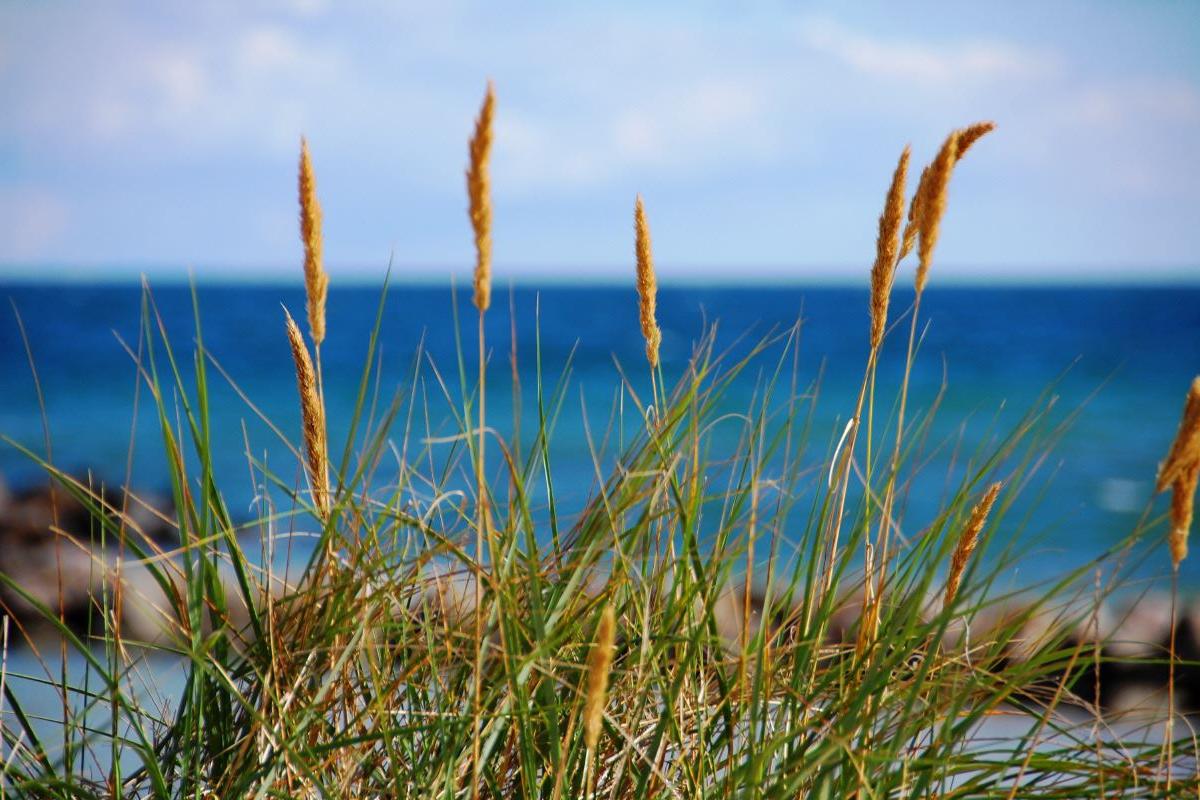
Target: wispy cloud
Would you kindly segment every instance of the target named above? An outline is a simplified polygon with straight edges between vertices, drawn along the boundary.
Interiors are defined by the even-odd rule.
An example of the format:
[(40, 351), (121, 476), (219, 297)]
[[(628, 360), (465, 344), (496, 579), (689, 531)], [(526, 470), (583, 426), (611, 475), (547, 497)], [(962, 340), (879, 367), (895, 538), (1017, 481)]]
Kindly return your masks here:
[(609, 184), (636, 172), (690, 174), (693, 178), (727, 162), (732, 153), (741, 161), (769, 160), (782, 145), (763, 86), (729, 79), (702, 76), (672, 85), (642, 86), (636, 101), (619, 95), (592, 96), (606, 107), (591, 106), (581, 114), (555, 114), (553, 109), (525, 110), (518, 104), (500, 124), (497, 162), (501, 183), (516, 191), (547, 190), (569, 191)]
[(42, 187), (25, 185), (0, 186), (0, 220), (4, 220), (0, 228), (5, 233), (0, 238), (0, 261), (10, 261), (19, 262), (42, 257), (69, 228), (70, 218), (67, 204), (53, 192)]
[(831, 18), (811, 18), (800, 24), (800, 40), (809, 47), (831, 56), (870, 77), (909, 86), (944, 87), (970, 82), (1022, 80), (1044, 78), (1056, 72), (1057, 62), (1053, 56), (1036, 49), (998, 40), (971, 39), (943, 44), (919, 40), (873, 36), (841, 24)]

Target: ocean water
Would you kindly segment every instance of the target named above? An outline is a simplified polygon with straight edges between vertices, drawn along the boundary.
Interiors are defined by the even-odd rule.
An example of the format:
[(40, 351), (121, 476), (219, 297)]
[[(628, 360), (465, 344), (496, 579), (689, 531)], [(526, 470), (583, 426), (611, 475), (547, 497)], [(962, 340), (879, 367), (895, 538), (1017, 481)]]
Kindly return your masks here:
[[(916, 484), (905, 511), (910, 532), (937, 513), (947, 481), (978, 444), (1011, 427), (1052, 385), (1056, 419), (1075, 418), (1038, 470), (1027, 493), (1038, 508), (1018, 534), (1032, 542), (1018, 579), (1037, 579), (1101, 553), (1130, 532), (1151, 499), (1153, 475), (1175, 432), (1188, 383), (1200, 370), (1200, 287), (1120, 288), (931, 288), (922, 303), (922, 348), (912, 377), (911, 408), (922, 410), (945, 388), (928, 440), (926, 480)], [(0, 285), (0, 297), (10, 298), (23, 321), (43, 395), (55, 464), (76, 471), (88, 469), (110, 483), (121, 483), (129, 460), (134, 487), (165, 493), (168, 487), (157, 424), (143, 386), (135, 416), (135, 368), (126, 347), (138, 351), (142, 296), (138, 286)], [(640, 393), (648, 393), (633, 289), (607, 286), (498, 289), (486, 321), (491, 360), (487, 412), (503, 432), (511, 429), (514, 405), (510, 358), (515, 338), (524, 430), (532, 429), (536, 375), (535, 345), (540, 328), (542, 369), (551, 384), (570, 366), (568, 391), (553, 443), (556, 485), (568, 507), (584, 500), (595, 479), (583, 419), (601, 436), (614, 405), (622, 367)], [(718, 343), (736, 355), (764, 336), (801, 322), (798, 373), (801, 388), (821, 378), (812, 427), (813, 459), (821, 458), (852, 412), (867, 350), (866, 290), (793, 286), (664, 288), (658, 299), (667, 379), (678, 376), (705, 324), (718, 324)], [(282, 323), (282, 303), (303, 323), (304, 299), (299, 287), (202, 285), (196, 291), (206, 347), (245, 395), (287, 435), (298, 439), (299, 422), (294, 375)], [(452, 396), (460, 393), (451, 289), (393, 284), (382, 312), (379, 359), (381, 401), (409, 386), (417, 353), (425, 354), (423, 397), (428, 397), (436, 432), (453, 433), (429, 365), (435, 364)], [(246, 446), (283, 476), (299, 476), (295, 461), (216, 370), (210, 370), (215, 467), (230, 508), (249, 519), (257, 492), (247, 464)], [(381, 291), (377, 288), (339, 288), (329, 293), (329, 334), (321, 353), (334, 452), (340, 453)], [(0, 311), (0, 433), (43, 453), (43, 419), (16, 318), (7, 302)], [(190, 289), (168, 285), (153, 289), (154, 303), (183, 368), (189, 370), (195, 332)], [(729, 411), (744, 411), (780, 354), (777, 348), (743, 372), (722, 402)], [(888, 398), (901, 372), (907, 320), (890, 337), (880, 365), (879, 392)], [(13, 487), (37, 483), (39, 469), (14, 448), (0, 443), (0, 474)], [(475, 317), (466, 292), (458, 298), (467, 375), (474, 373)], [(1200, 558), (1184, 564), (1183, 584), (1200, 588)], [(899, 289), (893, 301), (893, 321), (906, 312), (912, 296)], [(1166, 554), (1145, 564), (1147, 574), (1166, 575)], [(738, 432), (732, 427), (715, 445), (733, 447)], [(1157, 499), (1154, 513), (1165, 511), (1165, 498)]]

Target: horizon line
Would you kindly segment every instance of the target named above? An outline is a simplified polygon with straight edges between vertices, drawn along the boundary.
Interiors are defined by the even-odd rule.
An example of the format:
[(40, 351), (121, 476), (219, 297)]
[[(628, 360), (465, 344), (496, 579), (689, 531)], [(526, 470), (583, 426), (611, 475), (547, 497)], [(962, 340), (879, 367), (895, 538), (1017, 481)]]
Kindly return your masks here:
[[(988, 276), (976, 278), (950, 277), (931, 284), (926, 290), (992, 288), (1031, 289), (1101, 289), (1105, 288), (1152, 289), (1200, 289), (1200, 278), (1160, 276), (1104, 279), (1090, 279), (1071, 276), (1038, 279), (1025, 276), (998, 279)], [(870, 288), (868, 282), (836, 279), (792, 278), (768, 276), (740, 279), (725, 277), (685, 279), (659, 278), (659, 290), (706, 289), (853, 289), (867, 292)], [(280, 287), (304, 290), (304, 280), (278, 276), (226, 276), (191, 281), (185, 275), (145, 279), (148, 286), (162, 288), (262, 288)], [(88, 276), (65, 278), (48, 278), (28, 275), (8, 276), (0, 274), (0, 289), (23, 287), (108, 288), (137, 287), (142, 284), (142, 276)], [(577, 280), (554, 279), (541, 281), (526, 277), (494, 282), (497, 290), (512, 288), (518, 290), (588, 288), (610, 289), (634, 287), (633, 281), (588, 276)], [(398, 279), (394, 274), (387, 282), (389, 286), (425, 289), (470, 290), (470, 280), (458, 281), (412, 278)], [(329, 284), (330, 291), (377, 288), (384, 285), (383, 275), (376, 279), (356, 277)], [(893, 285), (897, 292), (911, 291), (913, 287), (906, 282)]]
[[(0, 263), (0, 284), (89, 285), (136, 285), (145, 281), (159, 285), (304, 285), (300, 266), (215, 264), (186, 267), (161, 263), (72, 265), (64, 262)], [(1096, 265), (988, 265), (973, 274), (962, 274), (963, 265), (944, 266), (937, 283), (944, 286), (1200, 286), (1200, 262), (1190, 264), (1139, 266), (1113, 264), (1104, 269)], [(738, 275), (728, 267), (711, 271), (684, 265), (671, 265), (658, 270), (659, 283), (678, 286), (790, 286), (867, 287), (870, 270), (860, 265), (842, 265), (751, 268)], [(451, 287), (470, 282), (470, 268), (465, 266), (395, 265), (388, 267), (334, 266), (334, 286), (360, 287), (381, 285), (386, 279), (390, 284)], [(501, 265), (496, 286), (619, 286), (632, 283), (633, 265), (577, 266), (572, 276), (525, 267), (511, 268), (507, 275)]]

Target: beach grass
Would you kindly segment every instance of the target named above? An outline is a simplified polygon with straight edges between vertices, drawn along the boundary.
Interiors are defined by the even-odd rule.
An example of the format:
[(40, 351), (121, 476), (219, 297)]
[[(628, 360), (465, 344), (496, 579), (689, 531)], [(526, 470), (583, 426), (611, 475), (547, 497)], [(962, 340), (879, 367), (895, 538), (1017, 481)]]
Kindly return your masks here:
[[(252, 520), (238, 520), (223, 500), (223, 476), (213, 472), (208, 388), (220, 355), (207, 350), (197, 304), (194, 343), (185, 355), (170, 341), (146, 286), (139, 340), (126, 344), (155, 410), (173, 493), (179, 547), (165, 551), (140, 535), (128, 510), (27, 447), (61, 492), (90, 508), (95, 537), (121, 554), (106, 570), (145, 569), (151, 577), (164, 635), (147, 642), (122, 629), (125, 582), (96, 604), (91, 636), (80, 636), (57, 609), (28, 597), (59, 635), (60, 661), (46, 651), (46, 676), (64, 695), (58, 741), (45, 740), (9, 680), (4, 684), (4, 795), (61, 798), (490, 797), (572, 798), (1197, 797), (1196, 741), (1185, 724), (1121, 725), (1086, 699), (1102, 655), (1098, 607), (1137, 560), (1163, 555), (1169, 520), (1152, 505), (1119, 547), (1014, 597), (1004, 578), (1020, 557), (1010, 546), (1032, 523), (1014, 510), (1021, 495), (1042, 489), (1039, 465), (1073, 415), (1056, 408), (1052, 392), (962, 460), (936, 516), (906, 519), (906, 494), (920, 473), (936, 399), (909, 394), (910, 367), (920, 356), (920, 311), (954, 168), (990, 123), (954, 131), (921, 177), (904, 222), (907, 148), (885, 195), (863, 333), (864, 365), (832, 364), (830, 370), (864, 370), (857, 402), (834, 432), (813, 429), (821, 382), (800, 368), (804, 324), (766, 334), (736, 354), (721, 350), (714, 329), (701, 330), (685, 360), (661, 359), (648, 210), (636, 199), (629, 302), (638, 304), (648, 360), (613, 368), (613, 406), (585, 431), (595, 477), (585, 502), (565, 505), (551, 452), (559, 410), (571, 400), (570, 363), (544, 368), (538, 346), (534, 429), (486, 415), (489, 351), (482, 321), (491, 304), (490, 152), (495, 96), (490, 86), (469, 147), (469, 213), (477, 254), (472, 300), (480, 321), (474, 342), (456, 303), (445, 315), (459, 342), (457, 363), (441, 366), (417, 351), (403, 386), (382, 385), (376, 368), (385, 284), (343, 443), (328, 442), (320, 361), (326, 288), (313, 164), (304, 144), (300, 183), (311, 352), (298, 325), (264, 310), (263, 337), (287, 335), (297, 370), (302, 429), (286, 430), (265, 420), (295, 461), (281, 466), (247, 455), (260, 506)], [(166, 657), (186, 670), (183, 693), (165, 707), (146, 698), (147, 663)], [(888, 337), (908, 334), (902, 383), (882, 388), (875, 372)], [(281, 572), (270, 556), (290, 538), (306, 537), (303, 562)], [(891, 286), (900, 278), (916, 282), (915, 304), (889, 320)], [(750, 403), (730, 410), (730, 387), (754, 374)], [(4, 645), (20, 646), (24, 631), (9, 622)], [(9, 591), (23, 593), (18, 576), (1, 575)], [(715, 430), (737, 432), (731, 449)]]

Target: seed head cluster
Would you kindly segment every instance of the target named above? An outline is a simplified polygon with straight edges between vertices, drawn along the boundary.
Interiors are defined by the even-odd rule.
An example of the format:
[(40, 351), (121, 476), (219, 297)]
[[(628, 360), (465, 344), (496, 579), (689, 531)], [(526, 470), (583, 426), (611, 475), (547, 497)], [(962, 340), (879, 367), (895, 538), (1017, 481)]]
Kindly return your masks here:
[(641, 330), (646, 344), (646, 355), (652, 369), (658, 367), (661, 332), (656, 321), (656, 305), (657, 285), (652, 250), (650, 231), (642, 199), (639, 194), (635, 203), (635, 234), (636, 280), (639, 303), (639, 314)]
[(970, 517), (959, 538), (952, 556), (943, 604), (943, 608), (950, 608), (957, 594), (962, 576), (978, 542), (978, 538), (986, 523), (989, 514), (1001, 488), (1001, 483), (997, 482), (991, 485), (981, 500), (973, 509)]
[(1180, 425), (1167, 457), (1161, 465), (1157, 476), (1156, 491), (1163, 492), (1170, 488), (1172, 492), (1170, 515), (1171, 528), (1168, 541), (1173, 567), (1178, 568), (1180, 562), (1186, 558), (1188, 550), (1187, 542), (1194, 511), (1194, 500), (1200, 475), (1200, 375), (1192, 381), (1185, 403)]
[(470, 220), (473, 230), (476, 253), (476, 261), (473, 279), (473, 302), (481, 314), (490, 306), (491, 287), (492, 211), (490, 192), (490, 157), (493, 139), (493, 123), (495, 100), (493, 84), (489, 81), (485, 97), (475, 124), (474, 133), (469, 142), (469, 166), (466, 174)]

